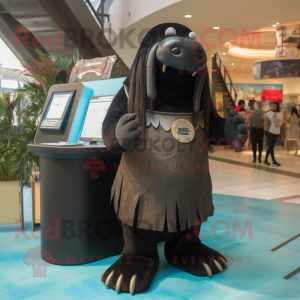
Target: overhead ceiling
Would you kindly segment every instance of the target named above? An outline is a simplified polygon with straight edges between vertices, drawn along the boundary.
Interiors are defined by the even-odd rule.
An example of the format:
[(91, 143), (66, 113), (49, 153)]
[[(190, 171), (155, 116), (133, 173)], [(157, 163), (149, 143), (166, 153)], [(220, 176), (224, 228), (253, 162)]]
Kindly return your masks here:
[(27, 61), (33, 58), (37, 58), (38, 54), (32, 49), (39, 48), (42, 52), (54, 55), (66, 56), (70, 56), (74, 54), (76, 44), (84, 58), (90, 58), (113, 55), (116, 54), (104, 36), (96, 12), (93, 16), (91, 9), (84, 0), (0, 0), (0, 36), (16, 56), (21, 60)]
[(272, 26), (267, 27), (255, 30), (251, 33), (243, 34), (237, 38), (223, 44), (222, 47), (228, 50), (227, 53), (231, 56), (238, 58), (242, 58), (248, 60), (255, 60), (260, 59), (275, 58), (276, 33), (276, 28)]
[[(149, 15), (126, 28), (124, 34), (126, 34), (133, 30), (135, 30), (130, 36), (131, 40), (137, 47), (130, 47), (129, 45), (118, 42), (114, 45), (114, 49), (123, 59), (130, 66), (136, 54), (139, 43), (139, 33), (146, 28), (151, 28), (158, 24), (168, 22), (174, 22), (184, 24), (193, 30), (197, 35), (198, 39), (204, 46), (208, 54), (214, 54), (219, 50), (221, 54), (229, 52), (223, 45), (240, 36), (258, 29), (266, 27), (272, 29), (272, 31), (261, 34), (262, 42), (262, 47), (270, 50), (275, 47), (275, 33), (272, 25), (278, 23), (286, 22), (299, 19), (299, 13), (300, 5), (299, 0), (278, 0), (268, 1), (254, 0), (250, 1), (232, 0), (205, 1), (193, 0), (183, 0)], [(247, 59), (228, 55), (224, 55), (224, 61), (228, 64), (234, 63), (236, 65), (247, 66), (252, 67), (254, 59)], [(185, 18), (185, 15), (192, 15), (192, 18)], [(217, 30), (213, 30), (213, 27), (221, 27)], [(126, 11), (123, 13), (127, 14), (130, 13)], [(249, 36), (250, 40), (254, 37)]]

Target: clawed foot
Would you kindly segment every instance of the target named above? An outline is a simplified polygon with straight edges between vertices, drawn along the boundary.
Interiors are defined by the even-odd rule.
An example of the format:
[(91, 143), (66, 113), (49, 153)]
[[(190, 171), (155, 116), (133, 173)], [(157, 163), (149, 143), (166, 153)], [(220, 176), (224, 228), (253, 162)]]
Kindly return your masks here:
[(165, 251), (165, 255), (168, 262), (179, 269), (196, 276), (206, 276), (211, 277), (216, 274), (224, 271), (227, 267), (227, 261), (224, 255), (208, 247), (201, 243), (197, 244), (199, 245), (194, 245), (187, 249), (177, 250), (171, 252)]
[(116, 290), (117, 293), (124, 292), (130, 292), (131, 294), (143, 292), (148, 289), (158, 268), (159, 262), (159, 258), (155, 259), (151, 257), (144, 256), (138, 255), (124, 255), (103, 273), (101, 280), (105, 285), (106, 287), (110, 287)]

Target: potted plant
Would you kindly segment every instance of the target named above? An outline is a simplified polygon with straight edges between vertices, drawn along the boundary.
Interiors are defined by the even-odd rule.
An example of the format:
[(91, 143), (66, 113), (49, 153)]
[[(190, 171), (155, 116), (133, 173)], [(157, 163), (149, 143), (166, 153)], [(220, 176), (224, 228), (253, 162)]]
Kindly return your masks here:
[(21, 228), (23, 225), (22, 221), (23, 217), (23, 186), (22, 177), (11, 172), (10, 167), (11, 157), (13, 156), (12, 143), (12, 139), (16, 136), (20, 136), (20, 130), (16, 125), (20, 120), (20, 113), (22, 102), (22, 96), (19, 94), (12, 94), (9, 92), (2, 92), (0, 95), (0, 224), (10, 224), (18, 222), (22, 224)]
[(22, 178), (25, 185), (31, 186), (32, 190), (32, 230), (36, 223), (40, 223), (40, 192), (39, 169), (39, 158), (27, 150), (27, 145), (34, 142), (36, 131), (42, 114), (49, 90), (53, 84), (60, 84), (68, 82), (72, 69), (78, 60), (83, 59), (77, 49), (72, 57), (50, 56), (37, 49), (34, 51), (40, 56), (36, 59), (24, 62), (25, 74), (28, 80), (24, 83), (24, 87), (18, 90), (20, 96), (24, 99), (23, 108), (19, 113), (21, 120), (18, 126), (18, 135), (14, 135), (10, 141), (10, 157), (8, 158), (9, 164), (9, 174)]

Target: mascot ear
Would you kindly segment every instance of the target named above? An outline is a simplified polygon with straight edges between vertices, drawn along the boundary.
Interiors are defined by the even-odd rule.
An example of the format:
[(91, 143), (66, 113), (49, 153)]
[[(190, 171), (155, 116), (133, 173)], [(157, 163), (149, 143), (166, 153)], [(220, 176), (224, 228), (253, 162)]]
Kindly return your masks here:
[(151, 49), (149, 52), (148, 56), (147, 65), (147, 73), (146, 71), (147, 77), (147, 93), (148, 97), (152, 100), (154, 100), (157, 98), (156, 81), (156, 51), (159, 44), (160, 43), (156, 43)]
[(200, 74), (197, 74), (194, 87), (193, 104), (193, 112), (195, 113), (199, 113), (200, 111), (201, 96), (204, 83), (207, 70), (207, 67), (205, 67), (201, 72)]

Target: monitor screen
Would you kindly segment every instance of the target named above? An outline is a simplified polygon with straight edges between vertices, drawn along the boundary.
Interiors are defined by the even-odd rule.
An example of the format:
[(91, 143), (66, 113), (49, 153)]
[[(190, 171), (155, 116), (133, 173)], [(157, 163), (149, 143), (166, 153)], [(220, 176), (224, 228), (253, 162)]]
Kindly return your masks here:
[(46, 111), (43, 118), (40, 128), (43, 129), (61, 129), (64, 119), (65, 116), (72, 98), (74, 91), (70, 91), (72, 92), (63, 92), (53, 93), (50, 100)]
[(253, 73), (255, 79), (264, 79), (285, 78), (299, 78), (300, 76), (300, 60), (299, 58), (289, 59), (278, 59), (268, 60), (257, 62), (254, 63)]
[(89, 103), (85, 119), (80, 138), (80, 140), (89, 141), (102, 141), (102, 124), (112, 101), (115, 96), (102, 96), (100, 97), (91, 97)]

